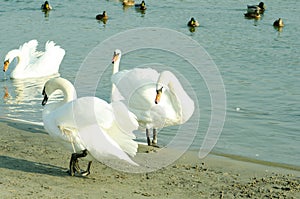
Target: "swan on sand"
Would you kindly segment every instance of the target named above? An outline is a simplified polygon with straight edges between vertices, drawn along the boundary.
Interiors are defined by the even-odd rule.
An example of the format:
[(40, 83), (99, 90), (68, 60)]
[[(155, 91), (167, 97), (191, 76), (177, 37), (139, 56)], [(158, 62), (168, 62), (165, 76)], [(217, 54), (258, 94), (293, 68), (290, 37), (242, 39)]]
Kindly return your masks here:
[(17, 60), (17, 64), (9, 76), (14, 79), (35, 78), (49, 76), (58, 74), (59, 67), (63, 58), (65, 54), (65, 50), (58, 46), (52, 41), (47, 41), (45, 45), (45, 52), (36, 51), (38, 43), (37, 40), (32, 40), (25, 43), (18, 48), (20, 49), (16, 49), (9, 51), (5, 57), (4, 62), (3, 71), (6, 72), (11, 62), (16, 58)]
[[(135, 115), (130, 112), (122, 102), (113, 102), (109, 105), (107, 102), (96, 97), (87, 97), (77, 98), (75, 88), (68, 80), (59, 77), (50, 79), (46, 82), (42, 93), (44, 98), (41, 104), (45, 106), (43, 112), (43, 121), (46, 131), (55, 138), (62, 141), (68, 146), (73, 148), (73, 152), (70, 162), (70, 175), (73, 176), (77, 173), (82, 176), (90, 175), (90, 168), (92, 161), (91, 155), (95, 159), (101, 162), (107, 160), (111, 160), (115, 158), (124, 160), (133, 165), (138, 165), (128, 156), (135, 156), (138, 145), (134, 140), (135, 136), (132, 131), (138, 129), (138, 124)], [(48, 99), (55, 90), (61, 90), (64, 96), (63, 101), (47, 104)], [(82, 171), (79, 166), (78, 158), (89, 156), (89, 163), (86, 171)]]
[(157, 129), (169, 126), (183, 124), (191, 117), (194, 111), (194, 102), (185, 91), (184, 88), (174, 74), (169, 71), (164, 71), (159, 74), (156, 70), (149, 68), (137, 68), (130, 70), (125, 70), (119, 71), (119, 67), (121, 56), (121, 50), (115, 50), (112, 62), (113, 64), (113, 71), (112, 80), (113, 84), (112, 95), (112, 101), (124, 100), (128, 107), (137, 117), (139, 124), (139, 130), (146, 130), (147, 143), (151, 146), (150, 135), (150, 129), (153, 128), (153, 137), (152, 144), (157, 146)]

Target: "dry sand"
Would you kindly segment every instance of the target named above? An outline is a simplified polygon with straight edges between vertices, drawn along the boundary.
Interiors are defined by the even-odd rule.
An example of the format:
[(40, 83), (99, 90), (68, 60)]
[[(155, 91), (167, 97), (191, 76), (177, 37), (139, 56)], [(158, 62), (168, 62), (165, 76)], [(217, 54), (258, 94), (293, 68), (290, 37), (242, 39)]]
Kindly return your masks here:
[[(172, 164), (156, 171), (144, 173), (128, 173), (116, 170), (97, 162), (93, 162), (90, 175), (86, 177), (70, 177), (67, 172), (71, 152), (67, 151), (45, 132), (44, 127), (14, 122), (1, 119), (0, 124), (1, 131), (0, 156), (0, 198), (173, 198), (254, 198), (300, 198), (300, 172), (299, 167), (291, 169), (242, 161), (215, 155), (210, 155), (204, 159), (200, 160), (195, 152), (189, 152), (185, 154), (178, 160)], [(139, 152), (145, 155), (155, 153), (160, 149), (140, 145)], [(81, 161), (80, 165), (85, 165), (87, 161)]]

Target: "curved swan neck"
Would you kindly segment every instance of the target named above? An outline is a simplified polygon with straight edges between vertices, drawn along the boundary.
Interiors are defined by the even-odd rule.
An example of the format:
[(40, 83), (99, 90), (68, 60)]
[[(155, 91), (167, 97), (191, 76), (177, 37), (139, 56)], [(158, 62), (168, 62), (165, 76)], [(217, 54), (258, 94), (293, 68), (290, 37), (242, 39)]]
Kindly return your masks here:
[(9, 51), (6, 56), (5, 58), (5, 62), (7, 59), (10, 63), (15, 57), (18, 57), (19, 59), (21, 52), (19, 49), (15, 49), (10, 51)]
[(193, 101), (188, 95), (175, 75), (169, 71), (163, 71), (160, 75), (157, 82), (156, 88), (159, 89), (163, 86), (167, 86), (169, 91), (176, 97), (177, 103), (174, 103), (180, 105), (177, 107), (179, 112), (180, 111), (182, 115), (182, 122), (184, 122), (188, 119), (190, 118), (193, 113), (194, 109), (194, 103)]
[(166, 86), (173, 92), (174, 92), (174, 85), (176, 88), (180, 88), (183, 89), (178, 80), (175, 76), (174, 74), (169, 71), (163, 71), (160, 75), (157, 82), (156, 87), (157, 90), (161, 89), (161, 87)]
[(70, 88), (69, 86), (67, 87), (62, 87), (60, 90), (62, 91), (64, 96), (64, 100), (62, 101), (67, 102), (68, 102), (72, 101), (77, 98), (77, 96), (75, 88), (74, 88), (72, 84)]
[(46, 93), (50, 96), (53, 92), (57, 90), (61, 90), (63, 92), (64, 100), (63, 98), (63, 103), (69, 102), (77, 98), (77, 96), (76, 91), (73, 85), (67, 80), (59, 77), (60, 78), (55, 78), (48, 81), (45, 86)]
[(10, 63), (15, 59), (13, 58), (17, 58), (17, 64), (15, 68), (15, 70), (18, 70), (25, 67), (21, 67), (26, 65), (22, 64), (23, 62), (23, 57), (21, 60), (21, 51), (19, 49), (15, 49), (10, 51), (9, 51), (5, 57), (5, 60), (3, 61), (8, 61)]

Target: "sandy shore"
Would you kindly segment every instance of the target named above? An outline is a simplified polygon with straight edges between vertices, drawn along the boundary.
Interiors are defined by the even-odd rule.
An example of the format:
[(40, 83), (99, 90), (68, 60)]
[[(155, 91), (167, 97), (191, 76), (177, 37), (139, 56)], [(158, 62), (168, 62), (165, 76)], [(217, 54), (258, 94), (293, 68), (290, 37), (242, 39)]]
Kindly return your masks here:
[[(43, 127), (34, 125), (18, 123), (1, 119), (0, 124), (1, 131), (0, 156), (0, 198), (7, 198), (173, 198), (269, 198), (300, 198), (300, 168), (290, 169), (241, 161), (215, 155), (210, 155), (202, 160), (198, 159), (197, 154), (193, 152), (186, 153), (180, 159), (168, 166), (153, 172), (139, 173), (129, 173), (116, 170), (97, 162), (93, 162), (90, 175), (86, 177), (70, 177), (66, 171), (69, 163), (70, 153), (57, 143), (44, 131)], [(139, 153), (145, 155), (153, 153), (159, 153), (158, 149), (140, 145)], [(85, 166), (85, 160), (79, 163)]]

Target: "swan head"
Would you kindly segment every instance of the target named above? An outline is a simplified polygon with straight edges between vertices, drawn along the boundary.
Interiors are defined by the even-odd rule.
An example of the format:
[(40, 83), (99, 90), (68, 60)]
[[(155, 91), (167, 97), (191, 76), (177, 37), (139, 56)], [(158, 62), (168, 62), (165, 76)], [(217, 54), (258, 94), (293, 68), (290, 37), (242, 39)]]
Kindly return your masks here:
[(56, 77), (58, 78), (53, 78), (47, 81), (44, 86), (42, 93), (43, 97), (44, 97), (42, 103), (43, 106), (46, 105), (49, 97), (53, 92), (57, 90), (61, 90), (64, 94), (64, 101), (69, 102), (67, 101), (72, 101), (72, 100), (77, 98), (76, 92), (74, 87), (72, 84), (72, 83), (65, 79), (60, 77)]
[(120, 61), (121, 57), (121, 50), (117, 49), (113, 52), (115, 53), (113, 55), (112, 62), (113, 64), (117, 62), (118, 61)]
[[(172, 72), (168, 71), (165, 71), (161, 72), (156, 84), (156, 93), (155, 103), (158, 104), (164, 92), (170, 92), (174, 93), (176, 91), (174, 85), (177, 81), (177, 85), (178, 83), (178, 81), (176, 77)], [(178, 85), (176, 86), (178, 87)]]
[(6, 72), (11, 62), (16, 58), (17, 58), (18, 63), (20, 60), (20, 55), (21, 57), (20, 50), (16, 49), (14, 50), (9, 51), (5, 57), (4, 61), (3, 72)]
[(158, 104), (160, 101), (163, 90), (163, 86), (162, 86), (158, 89), (156, 89), (156, 95), (155, 100), (155, 104)]

